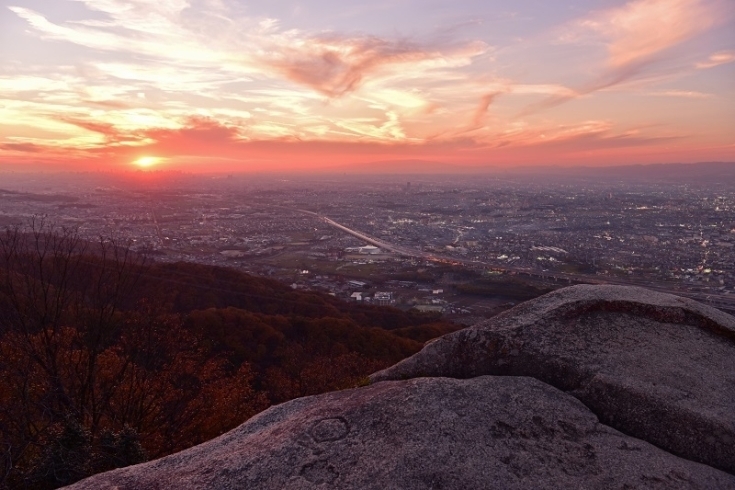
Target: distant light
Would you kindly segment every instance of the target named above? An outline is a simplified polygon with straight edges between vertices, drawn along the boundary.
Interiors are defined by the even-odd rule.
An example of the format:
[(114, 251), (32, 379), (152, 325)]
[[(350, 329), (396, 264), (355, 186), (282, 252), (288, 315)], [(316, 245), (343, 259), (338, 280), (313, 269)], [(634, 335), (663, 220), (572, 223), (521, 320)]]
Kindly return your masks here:
[(143, 157), (139, 158), (132, 163), (138, 166), (144, 168), (150, 167), (159, 163), (162, 160), (158, 157), (148, 156)]

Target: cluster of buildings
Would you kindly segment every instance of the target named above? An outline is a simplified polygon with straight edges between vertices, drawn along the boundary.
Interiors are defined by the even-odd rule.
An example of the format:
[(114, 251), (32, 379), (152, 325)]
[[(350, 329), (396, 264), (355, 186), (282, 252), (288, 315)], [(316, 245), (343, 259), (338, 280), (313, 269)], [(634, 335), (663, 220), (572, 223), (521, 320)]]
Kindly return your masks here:
[[(620, 280), (669, 289), (735, 296), (735, 183), (722, 185), (557, 183), (492, 179), (453, 180), (424, 178), (409, 185), (386, 178), (360, 180), (203, 179), (148, 185), (79, 178), (54, 179), (55, 187), (39, 178), (8, 182), (0, 192), (0, 225), (21, 223), (41, 214), (58, 225), (77, 227), (84, 237), (112, 236), (161, 261), (183, 260), (238, 268), (254, 273), (276, 277), (296, 287), (321, 289), (346, 299), (381, 304), (420, 306), (434, 310), (454, 307), (436, 282), (408, 288), (388, 282), (401, 274), (425, 266), (429, 256), (477, 269), (532, 273), (538, 275)], [(322, 217), (396, 247), (388, 251), (330, 225)], [(417, 253), (396, 253), (400, 249)]]

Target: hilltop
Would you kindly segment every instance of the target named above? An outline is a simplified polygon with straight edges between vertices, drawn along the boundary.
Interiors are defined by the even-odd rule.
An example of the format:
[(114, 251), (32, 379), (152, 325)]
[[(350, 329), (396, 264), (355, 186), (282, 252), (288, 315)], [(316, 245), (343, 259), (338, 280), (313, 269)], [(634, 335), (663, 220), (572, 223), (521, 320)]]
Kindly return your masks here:
[(99, 475), (70, 487), (76, 490), (96, 489), (159, 488), (163, 483), (183, 489), (214, 488), (411, 488), (473, 489), (478, 488), (684, 488), (735, 489), (735, 349), (735, 318), (690, 300), (633, 287), (605, 286), (572, 286), (522, 304), (487, 321), (428, 343), (421, 352), (390, 368), (371, 375), (371, 386), (298, 399), (269, 409), (229, 433), (207, 443), (160, 460)]
[(420, 350), (424, 341), (461, 328), (434, 315), (386, 307), (346, 303), (326, 294), (294, 290), (278, 282), (226, 268), (185, 263), (156, 263), (107, 241), (92, 245), (69, 231), (39, 231), (35, 234), (9, 231), (0, 237), (0, 430), (2, 440), (0, 488), (54, 488), (101, 471), (164, 456), (218, 436), (271, 405), (302, 396), (351, 387), (366, 381), (368, 375)]

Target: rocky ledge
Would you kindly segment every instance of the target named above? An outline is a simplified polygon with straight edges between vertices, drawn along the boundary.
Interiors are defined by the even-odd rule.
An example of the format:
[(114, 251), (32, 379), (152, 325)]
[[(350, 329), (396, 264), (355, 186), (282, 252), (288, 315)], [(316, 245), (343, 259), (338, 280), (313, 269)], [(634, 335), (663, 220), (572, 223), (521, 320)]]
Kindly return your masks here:
[(98, 475), (69, 487), (77, 489), (239, 488), (258, 489), (339, 488), (407, 489), (540, 488), (735, 488), (735, 318), (691, 300), (631, 287), (600, 286), (572, 286), (523, 304), (485, 322), (430, 342), (421, 352), (388, 369), (374, 374), (371, 386), (299, 399), (273, 407), (219, 438), (162, 459)]

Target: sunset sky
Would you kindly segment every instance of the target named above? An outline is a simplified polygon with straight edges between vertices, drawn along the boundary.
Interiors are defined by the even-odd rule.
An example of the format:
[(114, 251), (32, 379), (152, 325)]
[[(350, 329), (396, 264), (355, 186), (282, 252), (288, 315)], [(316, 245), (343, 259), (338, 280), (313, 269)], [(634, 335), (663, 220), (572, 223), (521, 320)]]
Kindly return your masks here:
[(417, 160), (483, 167), (602, 165), (735, 160), (735, 2), (731, 0), (368, 0), (0, 0), (0, 170), (117, 170), (139, 168), (210, 172), (328, 169), (384, 161)]

